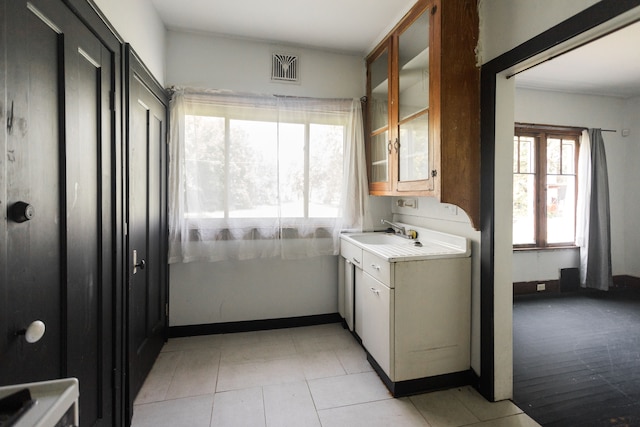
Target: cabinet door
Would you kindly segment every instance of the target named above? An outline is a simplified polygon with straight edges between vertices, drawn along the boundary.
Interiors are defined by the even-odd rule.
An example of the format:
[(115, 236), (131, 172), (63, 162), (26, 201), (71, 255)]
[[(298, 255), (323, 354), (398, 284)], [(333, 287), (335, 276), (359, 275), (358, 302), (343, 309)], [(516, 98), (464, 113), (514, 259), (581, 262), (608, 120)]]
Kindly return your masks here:
[(368, 94), (368, 109), (367, 126), (369, 133), (369, 143), (367, 147), (367, 153), (369, 172), (370, 191), (374, 194), (386, 194), (392, 190), (391, 178), (392, 174), (390, 156), (392, 151), (390, 120), (390, 110), (389, 106), (391, 102), (390, 93), (390, 61), (389, 42), (369, 61), (367, 70)]
[[(115, 364), (114, 297), (117, 283), (113, 275), (114, 255), (114, 212), (116, 188), (112, 174), (116, 169), (112, 154), (116, 116), (109, 99), (115, 91), (115, 55), (63, 3), (46, 0), (13, 0), (3, 2), (0, 8), (0, 24), (3, 29), (0, 39), (0, 104), (0, 116), (4, 116), (7, 129), (0, 137), (0, 155), (9, 161), (0, 163), (0, 205), (11, 210), (19, 201), (32, 205), (30, 219), (12, 214), (0, 221), (0, 314), (0, 385), (72, 377), (78, 378), (80, 390), (80, 422), (82, 426), (113, 425), (114, 391), (112, 384)], [(36, 320), (45, 323), (45, 333), (38, 342), (28, 343), (19, 332)]]
[(387, 375), (393, 380), (394, 378), (394, 373), (392, 369), (393, 363), (393, 337), (394, 325), (393, 312), (394, 296), (393, 291), (366, 273), (364, 273), (362, 282), (361, 293), (362, 302), (361, 306), (363, 311), (362, 316), (361, 337), (363, 345)]
[(396, 162), (396, 177), (398, 191), (423, 190), (433, 190), (433, 149), (429, 123), (430, 65), (429, 50), (431, 12), (427, 8), (413, 21), (400, 32), (397, 39), (397, 101), (398, 107), (395, 111), (396, 134), (393, 146)]
[[(64, 374), (64, 337), (63, 308), (66, 304), (62, 296), (66, 290), (64, 242), (65, 228), (60, 223), (66, 216), (64, 204), (64, 166), (61, 160), (64, 155), (63, 126), (64, 108), (64, 89), (60, 83), (65, 76), (59, 65), (64, 57), (64, 47), (59, 43), (60, 36), (50, 23), (62, 28), (64, 22), (31, 7), (24, 1), (3, 2), (0, 12), (2, 32), (6, 39), (0, 46), (0, 90), (4, 91), (1, 102), (7, 101), (0, 111), (0, 116), (6, 119), (7, 132), (0, 132), (1, 156), (1, 173), (0, 204), (3, 210), (0, 243), (0, 325), (3, 329), (0, 338), (0, 385), (6, 385), (59, 378)], [(45, 324), (45, 333), (38, 342), (29, 343), (18, 333), (38, 319)], [(13, 206), (20, 201), (30, 204), (34, 210), (30, 220), (18, 219), (13, 214), (5, 215), (7, 207), (10, 213)]]
[(355, 271), (358, 274), (354, 274), (355, 287), (354, 316), (354, 330), (357, 336), (362, 340), (363, 338), (363, 328), (365, 324), (365, 317), (364, 319), (366, 296), (366, 285), (363, 279), (364, 274), (362, 270), (356, 268)]

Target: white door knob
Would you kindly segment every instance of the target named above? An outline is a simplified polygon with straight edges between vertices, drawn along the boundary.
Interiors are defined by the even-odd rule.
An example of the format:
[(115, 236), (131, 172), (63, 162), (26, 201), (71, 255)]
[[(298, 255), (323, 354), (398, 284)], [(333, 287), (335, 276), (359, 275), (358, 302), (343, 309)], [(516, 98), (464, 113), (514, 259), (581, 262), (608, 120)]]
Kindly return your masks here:
[(25, 332), (25, 340), (29, 343), (34, 343), (40, 340), (43, 336), (45, 332), (45, 325), (41, 320), (36, 320), (31, 323), (28, 327)]

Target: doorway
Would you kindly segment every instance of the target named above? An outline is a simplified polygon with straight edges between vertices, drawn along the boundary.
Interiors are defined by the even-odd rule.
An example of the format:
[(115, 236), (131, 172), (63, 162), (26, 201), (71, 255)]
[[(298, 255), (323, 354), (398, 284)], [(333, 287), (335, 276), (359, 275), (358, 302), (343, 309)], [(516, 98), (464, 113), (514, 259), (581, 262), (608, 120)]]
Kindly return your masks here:
[(481, 187), (482, 191), (481, 214), (481, 368), (480, 389), (484, 396), (490, 400), (504, 396), (512, 367), (509, 355), (513, 344), (511, 337), (512, 302), (510, 280), (511, 262), (512, 254), (511, 231), (495, 225), (499, 222), (510, 221), (512, 204), (509, 183), (507, 191), (501, 186), (507, 179), (510, 183), (513, 157), (505, 154), (504, 147), (512, 147), (513, 129), (513, 104), (514, 84), (505, 77), (539, 63), (543, 57), (562, 52), (622, 27), (638, 19), (638, 11), (633, 11), (640, 3), (634, 2), (598, 3), (504, 54), (483, 65), (481, 72)]
[[(635, 289), (611, 288), (609, 292), (573, 291), (563, 283), (556, 288), (561, 268), (579, 268), (579, 248), (556, 248), (543, 251), (513, 251), (514, 293), (513, 320), (513, 401), (542, 425), (637, 424), (640, 420), (640, 410), (636, 398), (638, 361), (629, 355), (636, 352), (633, 331), (638, 329), (637, 313), (640, 306), (640, 292)], [(635, 105), (640, 96), (640, 73), (634, 69), (638, 60), (629, 55), (640, 36), (640, 23), (633, 23), (516, 75), (514, 117), (516, 123), (526, 123), (526, 129), (532, 133), (546, 124), (557, 126), (549, 132), (562, 132), (561, 126), (602, 128), (609, 173), (612, 251), (618, 273), (627, 273), (625, 262), (625, 237), (635, 239), (635, 221), (625, 222), (625, 214), (638, 211), (625, 206), (631, 190), (626, 190), (628, 157), (634, 157), (631, 148), (638, 133), (624, 128), (633, 125), (627, 118), (640, 112)], [(536, 283), (551, 284), (554, 289), (552, 293), (536, 292)], [(550, 212), (548, 204), (545, 219), (551, 222), (563, 215)], [(565, 194), (566, 204), (555, 204), (556, 209), (565, 209), (572, 204), (569, 195)], [(552, 202), (553, 188), (548, 186), (547, 201)], [(536, 295), (516, 295), (523, 290), (517, 284)], [(572, 231), (574, 227), (566, 227), (563, 232)], [(575, 212), (565, 212), (575, 219)], [(566, 173), (576, 173), (567, 167)]]

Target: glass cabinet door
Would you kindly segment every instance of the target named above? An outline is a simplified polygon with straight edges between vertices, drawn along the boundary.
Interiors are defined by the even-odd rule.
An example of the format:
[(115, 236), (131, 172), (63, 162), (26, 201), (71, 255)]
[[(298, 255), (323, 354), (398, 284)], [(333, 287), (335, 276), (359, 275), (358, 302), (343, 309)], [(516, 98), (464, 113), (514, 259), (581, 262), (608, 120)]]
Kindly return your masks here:
[(370, 137), (370, 181), (373, 183), (378, 182), (389, 183), (390, 178), (389, 163), (389, 111), (388, 107), (389, 103), (389, 78), (388, 74), (389, 54), (388, 49), (384, 49), (384, 51), (369, 65), (370, 93), (368, 110), (370, 127), (371, 132)]
[(400, 189), (400, 182), (426, 180), (430, 178), (429, 112), (429, 40), (430, 10), (427, 9), (410, 25), (398, 36), (398, 133), (397, 138), (393, 143), (393, 148), (397, 154), (397, 177)]

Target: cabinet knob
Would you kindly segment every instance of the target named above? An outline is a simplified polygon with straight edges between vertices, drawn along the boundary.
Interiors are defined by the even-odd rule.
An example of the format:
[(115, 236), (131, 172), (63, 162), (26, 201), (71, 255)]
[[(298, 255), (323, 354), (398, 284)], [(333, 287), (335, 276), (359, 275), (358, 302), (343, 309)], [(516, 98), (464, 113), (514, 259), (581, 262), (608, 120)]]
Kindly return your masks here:
[(40, 340), (43, 336), (45, 332), (45, 323), (39, 320), (35, 320), (26, 329), (22, 329), (15, 334), (20, 335), (25, 335), (25, 340), (29, 343), (34, 343)]
[(13, 204), (10, 209), (10, 215), (12, 220), (18, 223), (26, 222), (32, 219), (35, 215), (35, 210), (33, 206), (25, 202), (20, 201)]

